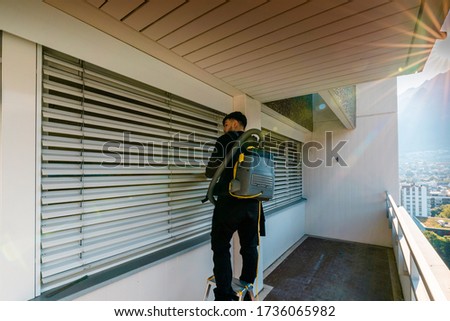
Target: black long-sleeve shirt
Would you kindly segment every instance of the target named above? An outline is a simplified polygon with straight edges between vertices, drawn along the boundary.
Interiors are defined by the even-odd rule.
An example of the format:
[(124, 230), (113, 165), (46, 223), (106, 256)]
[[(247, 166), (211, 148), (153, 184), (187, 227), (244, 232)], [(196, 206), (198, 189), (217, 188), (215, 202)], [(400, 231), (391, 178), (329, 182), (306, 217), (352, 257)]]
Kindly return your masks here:
[[(210, 157), (205, 171), (205, 175), (209, 178), (213, 177), (217, 169), (221, 165), (225, 158), (228, 152), (230, 152), (236, 141), (244, 132), (240, 131), (238, 132), (230, 132), (226, 133), (218, 138), (215, 144), (214, 150)], [(227, 165), (222, 173), (213, 194), (221, 196), (229, 195), (228, 190), (228, 186), (233, 177), (233, 165), (237, 158), (236, 153)]]

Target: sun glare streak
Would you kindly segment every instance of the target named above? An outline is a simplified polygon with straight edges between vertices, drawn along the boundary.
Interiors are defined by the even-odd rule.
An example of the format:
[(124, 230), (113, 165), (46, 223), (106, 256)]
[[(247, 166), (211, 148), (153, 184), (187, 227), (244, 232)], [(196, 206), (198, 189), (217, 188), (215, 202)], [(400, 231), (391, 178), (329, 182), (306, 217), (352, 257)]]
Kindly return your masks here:
[(415, 51), (417, 52), (409, 53), (404, 53), (397, 55), (393, 56), (386, 60), (387, 61), (393, 61), (400, 60), (404, 60), (405, 58), (418, 56), (429, 55), (431, 51), (431, 49), (426, 49), (428, 50)]
[[(429, 18), (432, 25), (430, 26), (421, 20), (417, 20), (417, 17), (415, 11), (411, 11), (404, 12), (407, 14), (411, 21), (417, 21), (416, 27), (419, 26), (426, 31), (427, 35), (423, 35), (418, 33), (414, 33), (410, 31), (401, 30), (401, 28), (398, 28), (400, 32), (406, 35), (414, 37), (419, 40), (423, 40), (430, 43), (432, 47), (436, 39), (443, 39), (443, 35), (441, 31), (441, 26), (438, 18), (436, 15), (427, 3), (425, 3), (423, 9), (422, 19), (425, 16)], [(444, 8), (445, 12), (449, 11)]]
[(401, 70), (398, 69), (398, 70), (388, 75), (386, 78), (391, 78), (399, 76), (401, 76), (405, 73), (403, 72), (410, 70), (412, 74), (413, 73), (417, 71), (417, 69), (416, 67), (422, 65), (420, 64), (425, 63), (428, 57), (426, 56), (412, 63), (407, 65), (408, 66), (401, 67)]
[(375, 43), (370, 43), (366, 45), (369, 46), (377, 48), (421, 48), (432, 49), (434, 44), (433, 43), (421, 44), (411, 44), (399, 43), (379, 42), (373, 42)]
[[(425, 29), (429, 32), (434, 35), (436, 35), (436, 39), (441, 39), (442, 35), (440, 31), (441, 30), (441, 26), (439, 20), (431, 9), (427, 2), (426, 4), (425, 2), (424, 8), (424, 12), (426, 12), (432, 23), (434, 28), (429, 27), (424, 24), (422, 24)], [(449, 8), (442, 8), (445, 10), (442, 12), (448, 12)]]
[(441, 33), (439, 30), (439, 33), (433, 33), (437, 36), (433, 37), (432, 37), (415, 33), (414, 36), (416, 39), (425, 40), (429, 45), (433, 46), (434, 42), (438, 39), (442, 39)]

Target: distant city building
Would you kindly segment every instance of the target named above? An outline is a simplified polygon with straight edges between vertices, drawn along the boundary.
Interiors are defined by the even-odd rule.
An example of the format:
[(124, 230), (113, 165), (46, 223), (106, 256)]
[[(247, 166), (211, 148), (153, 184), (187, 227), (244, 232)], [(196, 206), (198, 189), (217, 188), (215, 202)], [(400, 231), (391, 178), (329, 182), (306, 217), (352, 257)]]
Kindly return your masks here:
[(408, 212), (412, 216), (426, 217), (429, 216), (430, 206), (428, 200), (428, 191), (426, 185), (405, 184), (401, 186), (401, 204)]
[(440, 207), (438, 206), (450, 204), (450, 196), (435, 195), (431, 194), (429, 197), (429, 200), (430, 208)]

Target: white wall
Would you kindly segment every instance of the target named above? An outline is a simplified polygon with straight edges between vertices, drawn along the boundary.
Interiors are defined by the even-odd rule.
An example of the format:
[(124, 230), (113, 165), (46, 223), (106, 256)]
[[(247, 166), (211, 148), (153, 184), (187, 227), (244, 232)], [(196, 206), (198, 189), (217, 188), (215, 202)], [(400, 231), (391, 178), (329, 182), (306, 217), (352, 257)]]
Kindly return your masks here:
[(129, 275), (125, 275), (103, 286), (103, 284), (96, 289), (89, 289), (75, 300), (85, 301), (89, 300), (132, 301), (196, 301), (203, 300), (206, 288), (206, 280), (212, 273), (212, 254), (209, 243), (190, 251), (155, 264), (149, 267), (145, 267), (137, 272), (133, 271)]
[(275, 213), (266, 218), (266, 236), (261, 238), (263, 263), (263, 269), (265, 270), (271, 265), (285, 252), (305, 235), (305, 210), (306, 202), (301, 202), (290, 207), (283, 211)]
[(35, 139), (36, 127), (36, 72), (36, 46), (31, 42), (3, 33), (1, 87), (2, 85), (0, 128), (0, 300), (17, 300), (34, 297), (36, 237), (35, 225), (36, 185), (36, 161), (35, 157), (36, 143)]
[[(339, 121), (332, 119), (314, 124), (314, 131), (312, 135), (312, 141), (316, 141), (325, 146), (325, 131), (332, 131), (333, 147), (340, 141), (346, 142), (338, 153), (348, 166), (344, 167), (333, 160), (331, 166), (326, 166), (325, 162), (317, 168), (304, 168), (304, 184), (305, 196), (308, 200), (306, 204), (306, 234), (372, 244), (387, 246), (391, 245), (385, 206), (385, 191), (389, 191), (393, 195), (394, 199), (398, 199), (397, 106), (396, 79), (357, 85), (356, 89), (357, 99), (357, 111), (356, 130), (346, 130)], [(310, 161), (321, 159), (325, 161), (325, 148), (321, 150), (311, 148)]]
[[(39, 99), (36, 95), (36, 44), (41, 44), (186, 98), (224, 112), (230, 112), (235, 108), (233, 98), (159, 61), (92, 28), (38, 0), (2, 0), (0, 4), (0, 30), (5, 31), (4, 39), (2, 68), (4, 76), (2, 86), (3, 93), (1, 111), (1, 156), (0, 227), (0, 300), (29, 300), (39, 293), (38, 287), (39, 245), (39, 223), (36, 218), (38, 202), (36, 177), (40, 174), (36, 171), (36, 147), (39, 143), (36, 130), (39, 112)], [(175, 256), (116, 279), (72, 298), (80, 300), (202, 300), (206, 285), (206, 279), (212, 272), (212, 262), (210, 244), (205, 244), (181, 255)], [(298, 225), (285, 225), (284, 233), (293, 244), (298, 230), (302, 225), (302, 209), (298, 212), (291, 209), (285, 213), (287, 221), (293, 217), (300, 220)], [(276, 256), (277, 242), (281, 241), (280, 250), (289, 246), (278, 231), (274, 230), (269, 250), (269, 260)], [(301, 135), (279, 122), (280, 132), (288, 132), (300, 140)], [(252, 112), (260, 105), (250, 100), (247, 111)], [(252, 119), (255, 126), (262, 123), (262, 119)], [(275, 216), (269, 220), (268, 231), (275, 220)]]
[[(266, 217), (266, 236), (261, 238), (261, 250), (260, 255), (262, 259), (260, 266), (263, 271), (267, 269), (273, 264), (288, 250), (305, 235), (305, 223), (306, 211), (305, 206), (306, 202), (301, 202)], [(281, 115), (275, 113), (265, 106), (262, 106), (261, 123), (262, 127), (297, 141), (304, 142), (310, 140), (311, 132), (302, 127)], [(305, 186), (305, 180), (302, 185)]]

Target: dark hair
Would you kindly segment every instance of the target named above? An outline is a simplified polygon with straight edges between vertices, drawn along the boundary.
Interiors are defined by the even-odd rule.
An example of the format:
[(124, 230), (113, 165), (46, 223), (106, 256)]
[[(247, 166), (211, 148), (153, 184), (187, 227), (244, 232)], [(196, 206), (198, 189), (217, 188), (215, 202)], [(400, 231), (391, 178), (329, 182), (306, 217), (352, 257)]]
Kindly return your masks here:
[(247, 119), (245, 115), (238, 111), (235, 111), (225, 116), (222, 123), (223, 123), (224, 126), (226, 120), (231, 119), (238, 121), (238, 122), (243, 126), (244, 130), (247, 124)]

